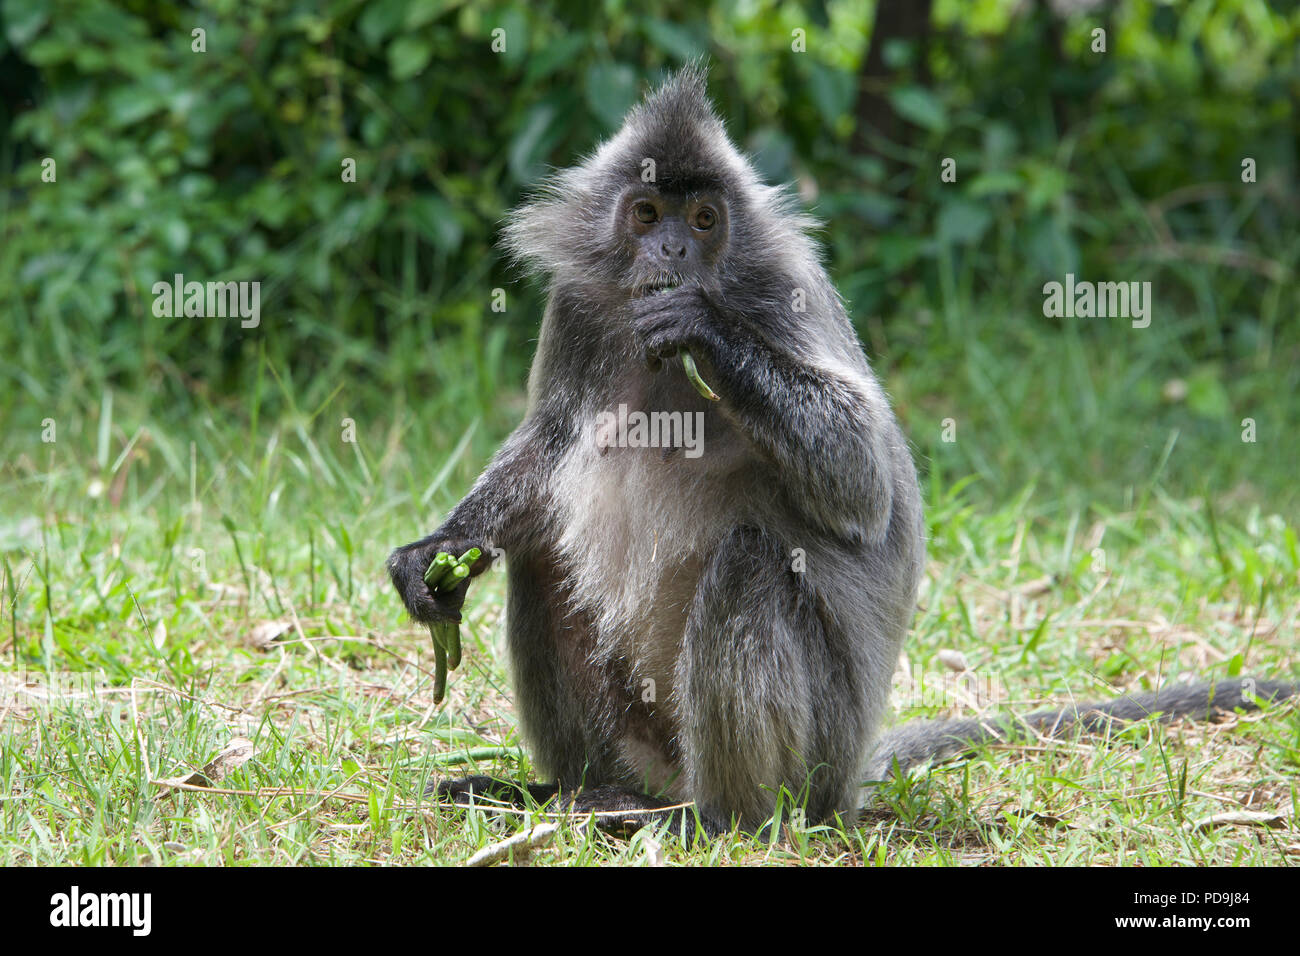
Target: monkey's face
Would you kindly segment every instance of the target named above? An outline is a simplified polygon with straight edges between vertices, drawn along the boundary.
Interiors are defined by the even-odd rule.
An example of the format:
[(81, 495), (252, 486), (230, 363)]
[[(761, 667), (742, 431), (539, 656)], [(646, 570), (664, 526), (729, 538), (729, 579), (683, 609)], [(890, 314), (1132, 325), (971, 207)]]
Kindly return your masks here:
[(627, 292), (635, 298), (691, 282), (712, 287), (719, 261), (726, 251), (729, 233), (728, 209), (724, 197), (716, 191), (695, 191), (688, 194), (662, 191), (640, 185), (625, 192), (616, 206), (615, 230), (629, 259), (625, 272)]

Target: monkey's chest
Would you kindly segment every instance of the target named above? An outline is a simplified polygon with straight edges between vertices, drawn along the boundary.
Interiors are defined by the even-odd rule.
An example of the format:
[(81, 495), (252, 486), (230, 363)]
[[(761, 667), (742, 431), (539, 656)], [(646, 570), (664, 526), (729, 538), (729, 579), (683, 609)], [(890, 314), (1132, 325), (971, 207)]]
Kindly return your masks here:
[(585, 609), (597, 626), (599, 653), (619, 655), (626, 660), (635, 676), (668, 686), (688, 614), (707, 555), (735, 521), (735, 504), (728, 490), (721, 447), (711, 447), (709, 429), (698, 420), (686, 426), (665, 416), (657, 421), (616, 405), (606, 414), (593, 414), (554, 474), (550, 491), (556, 522), (557, 546), (570, 578), (574, 601)]

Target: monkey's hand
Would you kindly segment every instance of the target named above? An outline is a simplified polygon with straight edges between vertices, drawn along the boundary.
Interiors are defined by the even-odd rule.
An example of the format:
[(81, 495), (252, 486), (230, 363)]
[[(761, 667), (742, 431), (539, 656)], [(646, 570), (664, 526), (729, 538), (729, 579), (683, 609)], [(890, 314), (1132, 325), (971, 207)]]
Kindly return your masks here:
[[(393, 551), (386, 564), (392, 581), (412, 618), (424, 624), (461, 620), (461, 609), (471, 580), (487, 568), (491, 561), (489, 550), (483, 543), (465, 538), (442, 536), (435, 534)], [(434, 590), (424, 581), (424, 575), (435, 555), (440, 552), (462, 554), (472, 547), (478, 547), (484, 553), (471, 567), (471, 576), (463, 580), (452, 590), (445, 592)]]
[(631, 324), (648, 368), (655, 372), (661, 368), (663, 360), (674, 356), (685, 348), (697, 356), (704, 356), (710, 364), (716, 364), (720, 337), (714, 321), (714, 312), (703, 291), (698, 285), (690, 284), (631, 300)]

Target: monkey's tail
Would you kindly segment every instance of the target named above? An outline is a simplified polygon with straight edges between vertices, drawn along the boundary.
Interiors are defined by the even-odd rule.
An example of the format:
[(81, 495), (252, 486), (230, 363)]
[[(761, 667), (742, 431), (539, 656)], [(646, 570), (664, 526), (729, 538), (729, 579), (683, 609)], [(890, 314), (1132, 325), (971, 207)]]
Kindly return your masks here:
[(1206, 719), (1216, 713), (1257, 710), (1263, 705), (1300, 694), (1300, 683), (1243, 679), (1191, 685), (1169, 685), (1153, 693), (1126, 695), (1109, 701), (1079, 704), (1056, 710), (1042, 711), (1023, 717), (914, 721), (886, 733), (876, 746), (867, 764), (867, 781), (879, 781), (928, 761), (940, 762), (961, 755), (980, 743), (1020, 739), (1036, 735), (1059, 737), (1076, 728), (1093, 732), (1105, 730), (1113, 721), (1130, 721), (1155, 716), (1163, 722), (1183, 717)]

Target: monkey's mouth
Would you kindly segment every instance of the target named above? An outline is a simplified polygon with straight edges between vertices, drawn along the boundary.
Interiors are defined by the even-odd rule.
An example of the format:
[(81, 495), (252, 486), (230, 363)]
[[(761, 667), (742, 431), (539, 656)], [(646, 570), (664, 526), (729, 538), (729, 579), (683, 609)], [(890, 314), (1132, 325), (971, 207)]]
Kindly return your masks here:
[(637, 297), (648, 297), (665, 293), (674, 290), (684, 283), (680, 278), (668, 276), (660, 276), (640, 284), (633, 293)]

